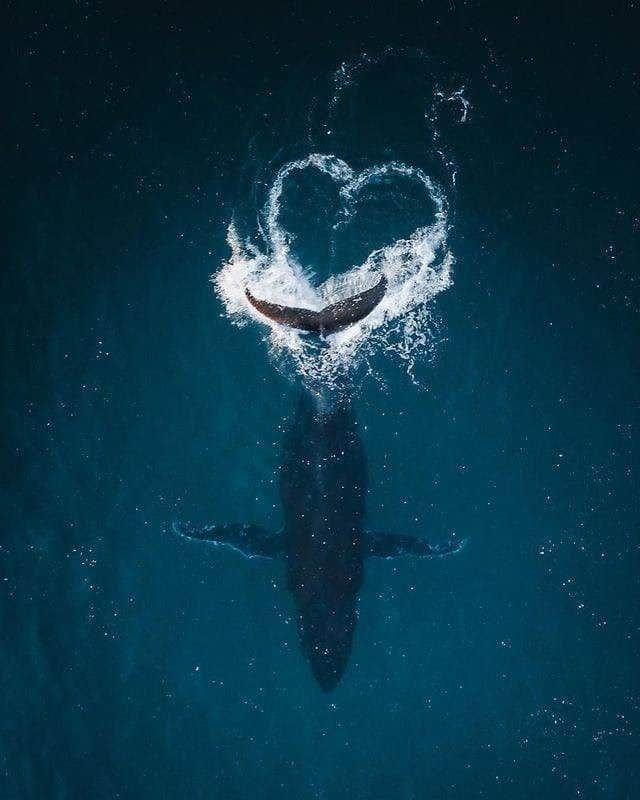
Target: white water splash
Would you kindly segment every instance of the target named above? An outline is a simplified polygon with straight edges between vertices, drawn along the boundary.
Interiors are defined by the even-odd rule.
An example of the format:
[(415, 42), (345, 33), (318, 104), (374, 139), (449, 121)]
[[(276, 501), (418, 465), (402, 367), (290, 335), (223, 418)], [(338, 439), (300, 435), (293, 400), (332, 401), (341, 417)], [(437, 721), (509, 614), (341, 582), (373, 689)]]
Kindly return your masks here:
[(435, 96), (436, 102), (456, 104), (460, 106), (460, 114), (459, 123), (465, 123), (468, 121), (471, 105), (465, 94), (465, 87), (463, 86), (451, 92), (446, 92), (440, 89), (436, 90)]
[[(234, 225), (230, 225), (227, 236), (232, 256), (212, 278), (216, 291), (231, 318), (240, 325), (252, 318), (267, 329), (272, 353), (289, 356), (300, 375), (309, 383), (331, 386), (356, 366), (366, 365), (371, 369), (372, 355), (382, 350), (396, 355), (405, 361), (410, 375), (418, 358), (432, 349), (434, 321), (426, 304), (451, 285), (453, 257), (447, 246), (447, 202), (443, 193), (422, 169), (393, 161), (356, 173), (347, 163), (333, 155), (314, 153), (303, 159), (290, 162), (280, 169), (271, 187), (260, 232), (264, 242), (263, 250), (240, 238)], [(363, 262), (338, 275), (332, 276), (319, 286), (313, 286), (310, 273), (291, 251), (292, 236), (280, 225), (280, 212), (287, 179), (294, 171), (314, 169), (331, 178), (339, 188), (341, 207), (333, 229), (348, 225), (358, 207), (365, 188), (383, 179), (388, 183), (396, 179), (415, 181), (423, 188), (425, 197), (425, 217), (432, 220), (431, 224), (416, 229), (410, 235), (371, 252)], [(318, 310), (374, 285), (384, 273), (389, 288), (379, 305), (363, 320), (322, 340), (270, 321), (256, 311), (247, 300), (245, 291), (248, 287), (255, 296), (276, 303)]]
[(429, 122), (432, 131), (431, 136), (435, 152), (439, 155), (443, 165), (450, 177), (451, 185), (455, 188), (457, 175), (456, 162), (442, 138), (439, 121), (440, 113), (444, 105), (449, 105), (453, 108), (458, 108), (460, 116), (457, 121), (460, 125), (468, 122), (472, 107), (465, 94), (466, 88), (462, 86), (455, 90), (446, 90), (438, 87), (434, 92), (431, 105), (425, 113), (425, 119)]

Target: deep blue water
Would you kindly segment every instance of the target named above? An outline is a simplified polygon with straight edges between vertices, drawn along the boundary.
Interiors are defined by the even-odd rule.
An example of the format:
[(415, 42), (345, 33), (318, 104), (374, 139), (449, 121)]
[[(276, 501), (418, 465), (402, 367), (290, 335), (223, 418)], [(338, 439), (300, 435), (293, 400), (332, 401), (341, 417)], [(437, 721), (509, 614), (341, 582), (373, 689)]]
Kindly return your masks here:
[[(256, 798), (414, 800), (425, 798), (637, 798), (639, 791), (639, 389), (640, 81), (635, 39), (640, 19), (632, 2), (605, 9), (554, 3), (506, 9), (459, 2), (392, 9), (353, 6), (246, 10), (164, 4), (149, 12), (90, 2), (59, 9), (11, 3), (5, 35), (2, 209), (8, 222), (2, 270), (3, 434), (2, 468), (0, 797), (7, 798)], [(453, 284), (429, 300), (427, 335), (411, 364), (379, 343), (347, 378), (368, 462), (370, 527), (439, 540), (453, 533), (469, 539), (465, 551), (442, 560), (367, 561), (355, 641), (348, 669), (334, 693), (320, 692), (298, 647), (293, 606), (279, 562), (247, 560), (228, 550), (199, 547), (170, 534), (171, 520), (251, 521), (276, 530), (282, 518), (277, 479), (283, 434), (302, 384), (289, 358), (271, 349), (265, 327), (254, 321), (238, 328), (208, 281), (231, 256), (225, 239), (230, 221), (259, 243), (258, 224), (278, 169), (313, 152), (332, 153), (358, 171), (395, 160), (423, 170), (446, 192)], [(339, 203), (321, 175), (294, 180), (282, 215), (297, 255), (320, 281), (433, 220), (413, 186), (372, 195), (356, 222), (336, 239), (331, 226)]]

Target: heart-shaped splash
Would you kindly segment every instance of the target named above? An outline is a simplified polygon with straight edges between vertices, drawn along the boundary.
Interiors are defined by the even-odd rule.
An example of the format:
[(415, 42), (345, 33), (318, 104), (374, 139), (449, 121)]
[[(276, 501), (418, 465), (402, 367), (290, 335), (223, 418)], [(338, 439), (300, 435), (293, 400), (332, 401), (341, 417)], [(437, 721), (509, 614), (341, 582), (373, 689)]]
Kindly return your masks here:
[(331, 276), (351, 269), (353, 265), (364, 263), (370, 253), (381, 249), (400, 239), (408, 238), (416, 230), (432, 223), (438, 209), (430, 197), (421, 177), (405, 170), (376, 169), (355, 175), (343, 163), (340, 170), (305, 168), (292, 170), (286, 176), (282, 193), (278, 199), (278, 226), (285, 231), (290, 257), (303, 268), (314, 285), (319, 286)]
[[(393, 161), (358, 172), (334, 155), (312, 154), (304, 159), (288, 163), (280, 169), (270, 189), (261, 232), (265, 247), (263, 251), (248, 242), (241, 242), (233, 225), (229, 227), (228, 240), (233, 255), (213, 279), (218, 294), (232, 318), (241, 323), (252, 317), (268, 324), (274, 353), (286, 353), (292, 356), (297, 369), (308, 380), (332, 384), (356, 364), (368, 359), (379, 349), (394, 352), (407, 361), (410, 373), (418, 352), (429, 350), (432, 319), (425, 304), (450, 285), (453, 258), (446, 246), (448, 229), (446, 200), (442, 192), (422, 169)], [(332, 180), (338, 188), (339, 200), (333, 230), (343, 229), (371, 203), (372, 189), (383, 183), (387, 191), (396, 182), (411, 183), (414, 196), (419, 189), (423, 193), (425, 217), (434, 220), (399, 239), (387, 226), (387, 244), (368, 253), (362, 262), (337, 275), (333, 275), (314, 287), (313, 274), (292, 252), (292, 236), (282, 225), (281, 215), (287, 182), (292, 173), (313, 169)], [(330, 336), (321, 348), (307, 335), (265, 320), (247, 301), (246, 290), (273, 303), (316, 310), (367, 289), (378, 281), (381, 275), (386, 277), (388, 291), (370, 315), (355, 324)], [(379, 193), (374, 198), (378, 206), (384, 202), (385, 195)]]

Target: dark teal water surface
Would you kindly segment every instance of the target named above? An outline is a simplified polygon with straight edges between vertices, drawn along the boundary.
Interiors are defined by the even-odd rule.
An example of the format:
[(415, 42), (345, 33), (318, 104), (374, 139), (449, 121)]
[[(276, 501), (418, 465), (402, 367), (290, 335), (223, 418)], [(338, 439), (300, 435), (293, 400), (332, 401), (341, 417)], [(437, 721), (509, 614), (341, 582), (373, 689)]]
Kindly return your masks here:
[[(356, 800), (634, 798), (639, 797), (639, 362), (640, 110), (636, 4), (492, 4), (456, 2), (411, 6), (263, 7), (257, 10), (163, 3), (148, 11), (89, 1), (61, 7), (10, 2), (5, 37), (2, 206), (8, 223), (2, 265), (2, 455), (0, 796), (8, 800), (77, 799)], [(394, 158), (420, 167), (447, 188), (454, 284), (431, 302), (434, 340), (409, 377), (403, 360), (382, 350), (352, 376), (353, 405), (369, 464), (368, 518), (374, 528), (440, 539), (454, 532), (469, 539), (466, 550), (447, 559), (367, 562), (352, 660), (334, 693), (320, 692), (298, 647), (293, 606), (279, 562), (245, 560), (229, 551), (197, 547), (170, 534), (171, 520), (246, 521), (277, 529), (282, 517), (276, 477), (283, 429), (292, 413), (301, 381), (269, 351), (263, 327), (234, 327), (207, 281), (230, 255), (225, 238), (232, 217), (254, 236), (270, 183), (284, 163), (315, 151), (335, 154), (359, 169)], [(370, 220), (333, 250), (325, 232), (333, 209), (314, 205), (302, 185), (286, 214), (301, 256), (322, 278), (366, 256), (379, 233), (405, 237), (416, 225), (410, 192), (392, 207), (372, 207)]]

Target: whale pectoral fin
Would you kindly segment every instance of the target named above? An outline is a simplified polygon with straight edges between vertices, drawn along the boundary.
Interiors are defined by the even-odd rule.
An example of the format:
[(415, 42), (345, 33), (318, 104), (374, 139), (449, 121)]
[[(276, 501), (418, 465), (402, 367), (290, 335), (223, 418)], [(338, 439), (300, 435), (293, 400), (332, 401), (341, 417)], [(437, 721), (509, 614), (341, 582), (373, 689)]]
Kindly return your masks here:
[(391, 558), (404, 556), (427, 557), (437, 557), (456, 553), (464, 548), (467, 540), (450, 540), (440, 543), (431, 543), (424, 539), (407, 536), (375, 532), (368, 532), (365, 538), (365, 555), (383, 558)]
[(243, 524), (215, 524), (199, 527), (189, 523), (173, 522), (172, 527), (173, 532), (187, 539), (204, 541), (215, 546), (223, 546), (236, 551), (248, 558), (275, 558), (284, 554), (284, 550), (282, 536), (255, 525)]

